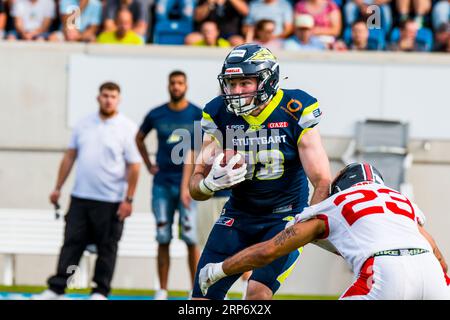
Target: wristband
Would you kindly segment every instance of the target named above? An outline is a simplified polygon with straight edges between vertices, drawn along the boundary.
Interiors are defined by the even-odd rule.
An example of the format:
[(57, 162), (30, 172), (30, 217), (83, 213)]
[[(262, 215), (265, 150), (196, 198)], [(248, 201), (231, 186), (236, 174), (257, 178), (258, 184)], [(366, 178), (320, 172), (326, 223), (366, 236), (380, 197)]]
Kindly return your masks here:
[(199, 188), (202, 193), (206, 195), (210, 196), (214, 194), (214, 191), (213, 191), (205, 185), (204, 180), (206, 179), (202, 179), (199, 184)]
[(215, 263), (213, 266), (213, 273), (211, 277), (211, 280), (215, 282), (227, 276), (224, 272), (222, 266), (223, 266), (223, 262), (219, 263)]

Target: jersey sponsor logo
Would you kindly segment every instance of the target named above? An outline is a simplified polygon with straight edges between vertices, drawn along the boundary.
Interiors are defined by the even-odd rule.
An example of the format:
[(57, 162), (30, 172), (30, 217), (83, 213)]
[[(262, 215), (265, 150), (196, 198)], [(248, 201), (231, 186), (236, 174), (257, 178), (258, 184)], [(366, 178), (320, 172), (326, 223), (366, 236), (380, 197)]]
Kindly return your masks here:
[(234, 224), (234, 218), (227, 217), (223, 216), (221, 216), (216, 222), (216, 224), (221, 225), (227, 226), (230, 227)]
[(269, 60), (276, 61), (276, 57), (267, 49), (266, 48), (262, 48), (256, 52), (250, 57), (245, 61), (264, 61)]
[(276, 122), (270, 123), (268, 124), (268, 128), (272, 129), (275, 128), (284, 128), (288, 127), (289, 123), (285, 121), (283, 122)]
[(182, 140), (182, 136), (172, 133), (168, 138), (167, 141), (168, 145), (169, 144), (177, 143)]
[(249, 125), (249, 127), (245, 133), (258, 131), (265, 128), (265, 125), (261, 125), (251, 124), (253, 125)]
[(229, 130), (244, 130), (245, 126), (246, 125), (226, 125), (226, 129)]
[(238, 57), (243, 58), (245, 56), (246, 52), (246, 50), (234, 50), (229, 54), (228, 58), (234, 57)]
[(243, 72), (242, 68), (228, 68), (225, 70), (225, 74), (242, 74)]
[(280, 135), (282, 136), (257, 137), (253, 137), (235, 138), (232, 140), (234, 146), (245, 146), (262, 145), (275, 144), (286, 143), (286, 135)]
[(291, 99), (287, 104), (287, 109), (292, 112), (294, 113), (298, 111), (302, 108), (302, 103), (299, 101), (295, 99)]

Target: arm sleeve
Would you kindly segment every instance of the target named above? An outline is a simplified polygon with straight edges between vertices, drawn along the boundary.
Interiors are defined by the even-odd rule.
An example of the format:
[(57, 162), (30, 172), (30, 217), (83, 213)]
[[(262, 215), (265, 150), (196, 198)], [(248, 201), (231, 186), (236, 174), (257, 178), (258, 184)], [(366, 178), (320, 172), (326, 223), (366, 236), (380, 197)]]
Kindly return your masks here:
[(307, 105), (303, 108), (299, 119), (298, 124), (302, 129), (312, 128), (316, 126), (320, 121), (322, 117), (322, 113), (319, 107), (319, 104), (316, 98), (311, 97), (308, 101)]
[(145, 118), (139, 129), (139, 131), (146, 135), (153, 129), (153, 115), (151, 111)]

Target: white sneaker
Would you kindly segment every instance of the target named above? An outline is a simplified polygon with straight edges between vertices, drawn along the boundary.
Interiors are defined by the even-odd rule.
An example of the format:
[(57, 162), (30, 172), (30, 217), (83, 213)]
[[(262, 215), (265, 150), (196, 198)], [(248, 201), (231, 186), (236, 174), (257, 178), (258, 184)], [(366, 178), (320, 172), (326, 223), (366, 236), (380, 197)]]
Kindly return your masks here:
[(99, 293), (93, 293), (92, 295), (91, 293), (89, 300), (107, 300), (109, 299), (105, 296)]
[(163, 289), (160, 289), (156, 291), (154, 296), (154, 300), (167, 300), (168, 296), (167, 290)]
[(33, 295), (31, 298), (31, 300), (62, 300), (64, 299), (64, 295), (62, 294), (58, 294), (55, 292), (49, 289), (46, 290), (39, 294)]

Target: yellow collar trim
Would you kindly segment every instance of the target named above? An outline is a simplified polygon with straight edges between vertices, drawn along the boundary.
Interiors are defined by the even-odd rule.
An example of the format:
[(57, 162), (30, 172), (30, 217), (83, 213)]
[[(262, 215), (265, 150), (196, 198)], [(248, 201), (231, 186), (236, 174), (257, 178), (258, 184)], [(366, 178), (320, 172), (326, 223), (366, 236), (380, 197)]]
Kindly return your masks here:
[(266, 121), (267, 119), (272, 113), (280, 103), (284, 95), (284, 94), (283, 90), (279, 89), (276, 94), (272, 99), (271, 101), (258, 116), (244, 115), (243, 118), (248, 124), (253, 125), (260, 125)]

